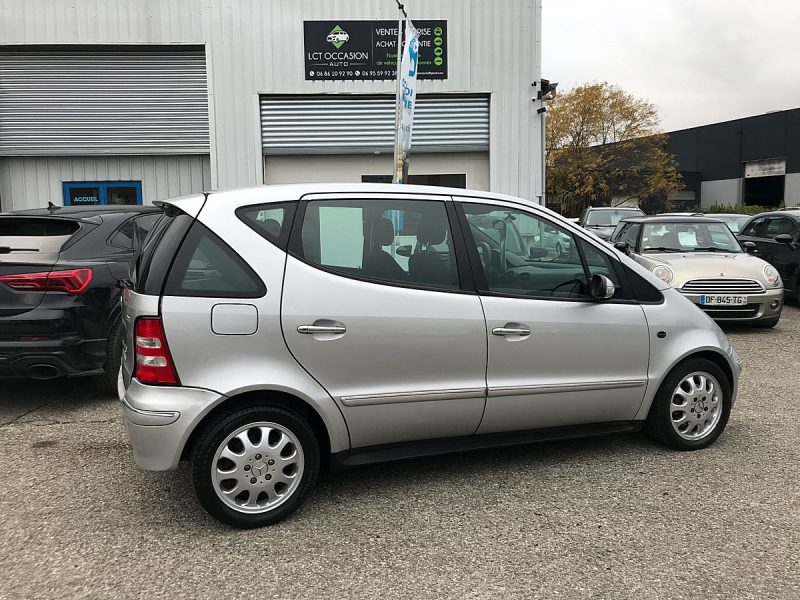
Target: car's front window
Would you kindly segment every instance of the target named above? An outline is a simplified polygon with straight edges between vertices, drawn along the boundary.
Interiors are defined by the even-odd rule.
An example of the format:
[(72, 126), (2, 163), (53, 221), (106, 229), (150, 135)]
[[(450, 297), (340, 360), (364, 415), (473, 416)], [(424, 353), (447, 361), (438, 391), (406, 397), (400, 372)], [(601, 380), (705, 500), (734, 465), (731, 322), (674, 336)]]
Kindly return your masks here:
[(588, 213), (586, 221), (586, 225), (590, 227), (615, 227), (621, 219), (634, 216), (641, 216), (645, 213), (638, 209), (613, 209), (609, 210), (595, 210)]
[(732, 233), (724, 223), (717, 223), (660, 222), (656, 223), (646, 223), (643, 230), (641, 246), (643, 252), (647, 253), (666, 252), (727, 252), (738, 253), (742, 252), (741, 248)]

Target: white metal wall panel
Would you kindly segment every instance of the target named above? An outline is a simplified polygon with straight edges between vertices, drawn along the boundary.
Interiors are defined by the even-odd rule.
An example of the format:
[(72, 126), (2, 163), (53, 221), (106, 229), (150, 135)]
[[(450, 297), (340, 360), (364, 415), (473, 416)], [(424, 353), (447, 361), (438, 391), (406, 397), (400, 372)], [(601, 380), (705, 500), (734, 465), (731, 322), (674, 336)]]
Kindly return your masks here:
[(209, 155), (163, 155), (159, 156), (59, 157), (32, 157), (0, 158), (0, 212), (43, 207), (50, 201), (58, 205), (63, 204), (62, 183), (73, 181), (142, 181), (143, 202), (151, 205), (153, 201), (205, 191), (211, 188)]
[[(307, 95), (288, 97), (261, 96), (262, 145), (264, 154), (335, 154), (389, 152), (393, 149), (395, 121), (395, 99), (391, 96), (325, 95)], [(451, 96), (419, 96), (415, 110), (412, 144), (412, 152), (458, 152), (489, 151), (489, 97)]]
[[(221, 188), (257, 184), (263, 181), (261, 134), (258, 96), (268, 94), (314, 94), (329, 93), (394, 94), (393, 81), (304, 81), (303, 20), (397, 19), (395, 2), (356, 0), (238, 0), (234, 2), (222, 0), (146, 0), (111, 2), (107, 0), (1, 0), (0, 5), (0, 44), (206, 44), (211, 120), (213, 186)], [(536, 91), (531, 84), (540, 80), (541, 0), (409, 0), (404, 4), (414, 19), (446, 19), (448, 23), (448, 80), (419, 82), (420, 93), (491, 93), (490, 146), (491, 190), (535, 199), (542, 191), (542, 116), (535, 112), (543, 104), (531, 101)]]
[(209, 151), (208, 101), (205, 56), (202, 50), (179, 51), (166, 49), (133, 51), (66, 49), (30, 50), (24, 49), (0, 51), (0, 155), (62, 155), (200, 153)]

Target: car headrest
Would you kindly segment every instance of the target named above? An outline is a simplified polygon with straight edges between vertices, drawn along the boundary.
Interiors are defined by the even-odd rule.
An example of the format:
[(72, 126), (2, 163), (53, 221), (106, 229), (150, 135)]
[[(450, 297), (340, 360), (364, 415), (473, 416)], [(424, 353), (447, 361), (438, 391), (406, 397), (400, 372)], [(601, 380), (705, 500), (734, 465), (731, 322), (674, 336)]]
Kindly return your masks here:
[(381, 218), (374, 222), (373, 231), (373, 242), (382, 246), (386, 246), (392, 244), (395, 236), (393, 223), (389, 219)]
[(279, 237), (281, 232), (281, 223), (274, 219), (268, 219), (264, 221), (262, 226), (265, 232), (271, 236), (275, 237)]
[(447, 231), (444, 223), (441, 219), (434, 216), (425, 216), (420, 224), (417, 233), (417, 240), (420, 244), (437, 245), (445, 241)]

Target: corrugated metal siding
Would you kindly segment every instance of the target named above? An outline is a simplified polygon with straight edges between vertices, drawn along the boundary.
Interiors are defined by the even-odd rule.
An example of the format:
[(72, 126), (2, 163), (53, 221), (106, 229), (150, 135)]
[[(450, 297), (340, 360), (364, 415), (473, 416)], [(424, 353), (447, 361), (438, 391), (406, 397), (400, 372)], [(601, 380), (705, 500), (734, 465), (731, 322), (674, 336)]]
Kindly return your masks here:
[(61, 50), (21, 51), (0, 51), (0, 155), (58, 155), (200, 153), (209, 151), (208, 100), (204, 51), (163, 50), (129, 51)]
[[(262, 96), (261, 101), (262, 144), (264, 154), (334, 154), (388, 152), (393, 150), (395, 119), (395, 100), (393, 96), (369, 97), (353, 95), (290, 96), (288, 97)], [(453, 95), (433, 97), (420, 96), (416, 105), (411, 151), (428, 152), (456, 152), (487, 151), (489, 144), (489, 98)]]
[[(109, 2), (105, 0), (3, 0), (0, 4), (0, 44), (122, 44), (206, 44), (210, 86), (213, 186), (226, 187), (259, 184), (263, 179), (261, 137), (258, 96), (268, 94), (314, 94), (329, 93), (394, 94), (394, 82), (306, 82), (304, 76), (303, 20), (396, 19), (398, 14), (394, 1), (336, 0), (269, 1), (261, 0), (171, 0), (167, 2), (148, 0)], [(542, 103), (531, 101), (537, 91), (530, 84), (540, 79), (541, 0), (429, 0), (405, 4), (414, 19), (446, 19), (448, 23), (448, 80), (419, 82), (420, 93), (491, 93), (491, 190), (535, 199), (542, 182), (542, 117), (535, 113)]]
[(209, 155), (164, 155), (158, 156), (60, 157), (34, 157), (0, 158), (0, 211), (7, 211), (46, 206), (49, 200), (58, 205), (63, 204), (62, 182), (77, 181), (141, 181), (144, 204), (158, 200), (200, 192), (211, 188)]

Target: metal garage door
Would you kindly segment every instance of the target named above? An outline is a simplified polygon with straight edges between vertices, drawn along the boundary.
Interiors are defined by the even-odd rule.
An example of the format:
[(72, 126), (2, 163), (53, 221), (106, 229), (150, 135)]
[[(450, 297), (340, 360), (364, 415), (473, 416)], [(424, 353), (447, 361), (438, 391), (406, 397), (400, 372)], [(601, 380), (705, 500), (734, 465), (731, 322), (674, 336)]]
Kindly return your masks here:
[(208, 153), (209, 147), (208, 100), (204, 50), (195, 47), (162, 49), (60, 49), (41, 47), (33, 50), (29, 47), (0, 51), (0, 155), (52, 155)]
[[(262, 152), (268, 155), (305, 154), (362, 154), (391, 151), (393, 147), (395, 122), (395, 100), (393, 96), (321, 95), (300, 96), (261, 96)], [(489, 145), (489, 96), (453, 95), (419, 96), (416, 107), (413, 134), (414, 152), (487, 152)]]

